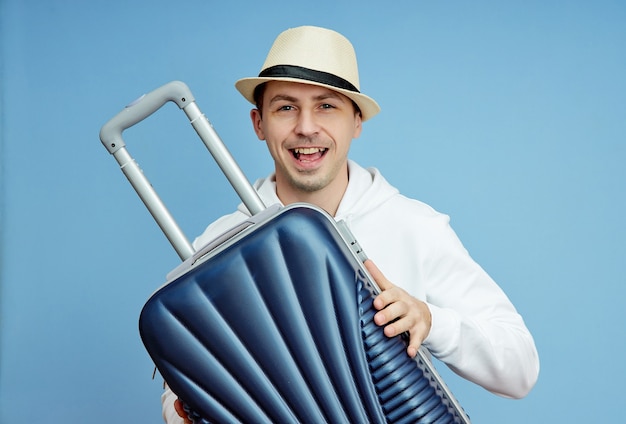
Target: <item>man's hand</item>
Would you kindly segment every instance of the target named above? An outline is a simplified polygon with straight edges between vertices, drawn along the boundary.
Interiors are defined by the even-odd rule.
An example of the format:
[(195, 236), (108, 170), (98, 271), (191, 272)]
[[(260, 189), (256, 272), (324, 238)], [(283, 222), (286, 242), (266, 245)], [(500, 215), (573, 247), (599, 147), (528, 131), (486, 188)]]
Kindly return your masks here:
[(384, 326), (384, 334), (388, 337), (393, 337), (408, 331), (409, 337), (409, 344), (407, 348), (407, 354), (412, 358), (416, 356), (420, 346), (429, 333), (431, 328), (432, 318), (429, 308), (426, 304), (410, 295), (404, 290), (396, 286), (387, 279), (371, 260), (366, 260), (364, 265), (382, 292), (374, 300), (373, 305), (378, 311), (374, 317), (374, 322), (380, 326)]
[(178, 399), (174, 402), (174, 406), (179, 416), (184, 419), (184, 423), (187, 424), (192, 424), (192, 421), (189, 419), (187, 414), (184, 409), (183, 402), (179, 399)]

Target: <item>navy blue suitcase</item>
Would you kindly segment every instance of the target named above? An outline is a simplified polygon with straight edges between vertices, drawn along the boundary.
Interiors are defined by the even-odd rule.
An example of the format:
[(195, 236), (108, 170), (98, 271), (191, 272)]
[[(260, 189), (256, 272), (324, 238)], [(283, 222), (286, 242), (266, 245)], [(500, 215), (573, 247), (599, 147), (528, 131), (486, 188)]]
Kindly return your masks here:
[[(184, 262), (168, 275), (166, 283), (150, 297), (141, 312), (139, 326), (142, 341), (160, 373), (183, 402), (194, 423), (469, 423), (469, 419), (434, 368), (423, 348), (413, 360), (406, 355), (406, 345), (403, 337), (387, 338), (374, 322), (373, 298), (380, 291), (363, 266), (366, 256), (344, 223), (336, 221), (322, 210), (310, 204), (265, 207), (197, 105), (186, 85), (180, 82), (172, 82), (138, 99), (103, 126), (100, 135), (101, 141), (117, 160), (125, 174)], [(125, 147), (121, 132), (150, 115), (170, 100), (185, 111), (193, 126), (253, 216), (248, 220), (197, 251), (193, 249)]]

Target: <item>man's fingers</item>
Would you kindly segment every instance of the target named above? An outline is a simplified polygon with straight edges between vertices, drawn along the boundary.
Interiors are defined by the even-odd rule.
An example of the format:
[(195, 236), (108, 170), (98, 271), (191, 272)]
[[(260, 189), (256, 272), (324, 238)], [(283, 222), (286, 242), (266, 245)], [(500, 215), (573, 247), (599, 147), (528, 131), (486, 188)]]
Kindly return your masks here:
[(424, 338), (428, 335), (431, 325), (431, 315), (426, 304), (412, 297), (389, 281), (371, 260), (366, 260), (363, 264), (382, 292), (376, 296), (372, 304), (378, 311), (374, 317), (374, 322), (378, 325), (384, 327), (384, 334), (388, 337), (393, 337), (405, 333), (409, 333), (409, 344), (406, 351), (411, 358), (415, 357)]
[(184, 419), (184, 423), (187, 424), (191, 424), (191, 422), (188, 417), (187, 414), (184, 409), (183, 403), (180, 399), (176, 399), (178, 400), (175, 400), (174, 405), (176, 411), (180, 417)]

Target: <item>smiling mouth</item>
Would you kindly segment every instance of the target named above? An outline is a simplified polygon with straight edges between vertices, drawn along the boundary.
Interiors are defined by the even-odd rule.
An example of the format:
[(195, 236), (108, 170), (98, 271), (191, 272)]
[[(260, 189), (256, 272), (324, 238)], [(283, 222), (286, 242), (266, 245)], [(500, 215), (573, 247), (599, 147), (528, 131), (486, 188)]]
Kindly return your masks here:
[(307, 148), (299, 148), (291, 149), (291, 152), (295, 159), (300, 160), (313, 160), (317, 159), (321, 157), (326, 153), (328, 149), (326, 148), (312, 147)]

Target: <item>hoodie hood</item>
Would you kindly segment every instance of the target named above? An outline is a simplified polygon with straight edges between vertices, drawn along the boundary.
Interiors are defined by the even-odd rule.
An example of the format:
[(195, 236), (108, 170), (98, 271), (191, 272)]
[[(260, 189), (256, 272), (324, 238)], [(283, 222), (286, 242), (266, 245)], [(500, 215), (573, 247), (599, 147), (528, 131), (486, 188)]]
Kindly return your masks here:
[(337, 220), (342, 219), (349, 220), (353, 217), (357, 217), (367, 214), (398, 194), (398, 189), (390, 185), (377, 168), (363, 168), (353, 161), (348, 161), (349, 177), (349, 184), (340, 204), (335, 217)]
[[(362, 215), (366, 214), (379, 206), (390, 198), (398, 194), (398, 190), (387, 182), (380, 172), (375, 168), (369, 168), (365, 169), (353, 161), (349, 160), (348, 163), (349, 181), (348, 186), (336, 213), (335, 219), (339, 220), (343, 219), (349, 221)], [(266, 206), (270, 206), (277, 203), (282, 204), (276, 193), (276, 185), (274, 172), (269, 177), (260, 179), (255, 182), (254, 186)], [(243, 204), (239, 204), (238, 210), (246, 215), (251, 216), (248, 210)]]

